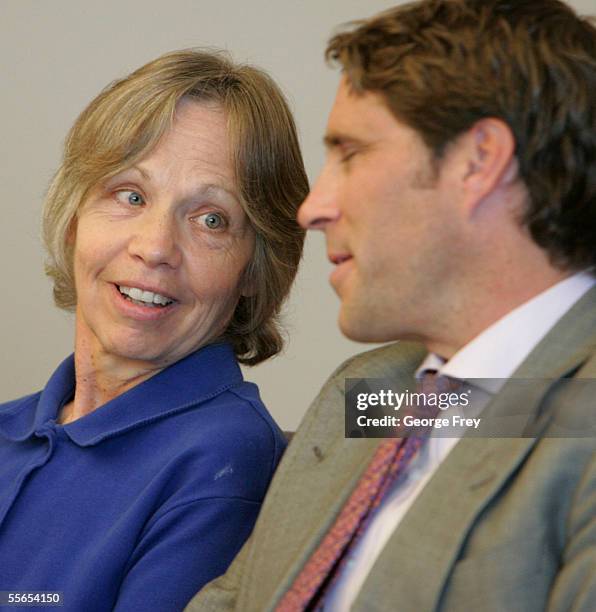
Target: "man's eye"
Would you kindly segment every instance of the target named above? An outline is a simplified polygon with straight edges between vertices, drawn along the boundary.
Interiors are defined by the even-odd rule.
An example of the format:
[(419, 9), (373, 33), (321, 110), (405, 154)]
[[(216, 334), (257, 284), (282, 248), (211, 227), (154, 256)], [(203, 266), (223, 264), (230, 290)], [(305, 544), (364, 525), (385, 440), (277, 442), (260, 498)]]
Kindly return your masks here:
[(196, 217), (197, 221), (202, 224), (209, 229), (216, 230), (225, 228), (226, 224), (226, 221), (224, 217), (218, 213), (210, 212), (211, 213), (206, 213)]
[(142, 195), (138, 192), (131, 190), (120, 190), (116, 192), (116, 199), (120, 202), (125, 204), (129, 204), (133, 206), (139, 206), (144, 205), (145, 201)]
[(350, 160), (356, 155), (356, 151), (355, 150), (349, 150), (351, 151), (346, 151), (342, 154), (340, 162), (345, 163), (346, 163)]

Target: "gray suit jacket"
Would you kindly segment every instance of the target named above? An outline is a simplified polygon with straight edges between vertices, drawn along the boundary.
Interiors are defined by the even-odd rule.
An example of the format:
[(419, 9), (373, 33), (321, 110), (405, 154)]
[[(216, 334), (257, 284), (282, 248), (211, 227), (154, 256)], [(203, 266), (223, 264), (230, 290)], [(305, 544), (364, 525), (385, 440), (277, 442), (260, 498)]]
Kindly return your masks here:
[[(427, 484), (390, 539), (367, 578), (351, 610), (420, 612), (433, 611), (596, 611), (596, 441), (594, 434), (596, 398), (572, 392), (574, 387), (557, 385), (562, 377), (596, 378), (596, 289), (592, 290), (562, 318), (515, 373), (514, 378), (541, 378), (522, 399), (514, 384), (508, 383), (486, 409), (507, 419), (523, 401), (530, 409), (536, 438), (464, 438), (457, 444)], [(223, 611), (261, 612), (273, 609), (333, 521), (375, 451), (379, 439), (344, 439), (344, 377), (390, 377), (407, 384), (425, 352), (420, 346), (401, 342), (359, 355), (345, 363), (332, 375), (311, 407), (285, 455), (271, 485), (254, 532), (226, 574), (210, 584), (187, 606), (189, 611)], [(547, 436), (563, 411), (567, 417), (588, 419), (593, 437), (560, 438)]]

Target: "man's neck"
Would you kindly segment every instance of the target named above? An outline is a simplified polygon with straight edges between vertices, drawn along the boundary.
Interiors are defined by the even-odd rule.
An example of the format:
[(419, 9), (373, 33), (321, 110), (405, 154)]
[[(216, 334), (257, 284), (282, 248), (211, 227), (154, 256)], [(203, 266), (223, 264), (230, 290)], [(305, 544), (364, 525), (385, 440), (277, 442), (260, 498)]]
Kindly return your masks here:
[[(443, 327), (444, 334), (439, 329), (433, 338), (425, 338), (423, 341), (429, 351), (438, 355), (447, 360), (490, 326), (515, 309), (573, 274), (569, 271), (563, 271), (550, 267), (548, 273), (516, 279), (521, 282), (514, 283), (512, 279), (504, 279), (500, 283), (496, 281), (491, 285), (483, 287), (484, 291), (472, 292), (469, 299), (465, 305), (465, 313), (458, 312), (451, 323), (447, 322)], [(447, 312), (445, 320), (450, 318)], [(480, 278), (478, 284), (484, 283)]]

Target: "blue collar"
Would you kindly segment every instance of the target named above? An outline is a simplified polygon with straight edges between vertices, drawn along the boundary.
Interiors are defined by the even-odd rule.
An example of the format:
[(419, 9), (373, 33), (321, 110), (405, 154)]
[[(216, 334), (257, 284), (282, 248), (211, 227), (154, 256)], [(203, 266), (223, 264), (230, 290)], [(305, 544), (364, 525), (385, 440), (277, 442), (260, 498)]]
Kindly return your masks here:
[(103, 405), (89, 414), (63, 426), (55, 424), (61, 407), (73, 397), (75, 384), (74, 356), (72, 355), (62, 362), (50, 379), (42, 392), (4, 405), (0, 417), (0, 433), (12, 440), (22, 440), (51, 428), (62, 428), (72, 441), (81, 446), (91, 446), (105, 439), (152, 422), (207, 400), (242, 382), (243, 378), (231, 345), (222, 343), (204, 347), (166, 368), (157, 374)]

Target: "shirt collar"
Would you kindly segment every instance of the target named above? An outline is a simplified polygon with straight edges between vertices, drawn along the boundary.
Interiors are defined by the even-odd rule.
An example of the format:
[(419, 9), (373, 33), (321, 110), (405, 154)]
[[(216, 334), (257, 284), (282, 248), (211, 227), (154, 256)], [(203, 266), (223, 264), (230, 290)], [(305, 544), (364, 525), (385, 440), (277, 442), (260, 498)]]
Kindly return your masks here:
[(71, 440), (81, 446), (89, 446), (130, 429), (147, 424), (198, 403), (205, 401), (242, 382), (243, 378), (231, 345), (223, 343), (206, 346), (171, 365), (157, 374), (103, 405), (89, 414), (63, 426), (55, 424), (60, 408), (73, 397), (75, 382), (74, 359), (72, 355), (63, 362), (54, 373), (36, 402), (25, 402), (20, 410), (16, 410), (0, 423), (3, 431), (14, 439), (24, 439), (49, 427), (62, 427)]
[(506, 380), (510, 377), (553, 326), (596, 282), (596, 278), (588, 272), (579, 272), (561, 281), (513, 310), (487, 328), (446, 361), (436, 354), (429, 353), (416, 372), (417, 378), (428, 369), (437, 370), (439, 374), (462, 380), (474, 379), (475, 384), (493, 394), (498, 392)]
[(428, 353), (423, 361), (417, 369), (415, 373), (416, 380), (417, 378), (419, 381), (426, 372), (436, 372), (440, 374), (443, 374), (442, 370), (445, 363), (446, 363), (445, 359), (434, 353)]

